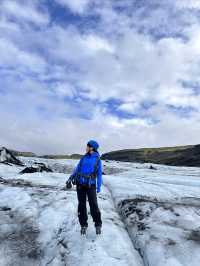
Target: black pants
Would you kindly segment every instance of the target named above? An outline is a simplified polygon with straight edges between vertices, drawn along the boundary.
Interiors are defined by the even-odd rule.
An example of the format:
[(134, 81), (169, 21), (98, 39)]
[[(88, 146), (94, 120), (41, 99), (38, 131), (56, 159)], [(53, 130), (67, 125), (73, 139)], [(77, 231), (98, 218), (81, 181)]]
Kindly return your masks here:
[(101, 217), (101, 213), (98, 206), (97, 200), (96, 187), (91, 185), (91, 187), (86, 187), (79, 185), (77, 185), (76, 190), (77, 190), (78, 204), (78, 214), (79, 222), (81, 226), (88, 226), (87, 220), (88, 220), (86, 204), (87, 197), (88, 199), (90, 208), (90, 212), (92, 217), (95, 224), (95, 226), (101, 226), (102, 224)]

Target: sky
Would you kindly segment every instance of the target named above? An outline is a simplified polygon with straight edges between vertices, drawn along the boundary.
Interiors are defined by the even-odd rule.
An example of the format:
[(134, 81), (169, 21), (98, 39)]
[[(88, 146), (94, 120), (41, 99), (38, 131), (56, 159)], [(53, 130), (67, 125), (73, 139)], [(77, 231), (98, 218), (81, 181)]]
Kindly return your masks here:
[(88, 139), (96, 139), (100, 145), (100, 153), (114, 150), (130, 148), (168, 146), (200, 143), (200, 0), (52, 0), (0, 0), (0, 145), (19, 150), (30, 151), (40, 154), (58, 154), (83, 153)]

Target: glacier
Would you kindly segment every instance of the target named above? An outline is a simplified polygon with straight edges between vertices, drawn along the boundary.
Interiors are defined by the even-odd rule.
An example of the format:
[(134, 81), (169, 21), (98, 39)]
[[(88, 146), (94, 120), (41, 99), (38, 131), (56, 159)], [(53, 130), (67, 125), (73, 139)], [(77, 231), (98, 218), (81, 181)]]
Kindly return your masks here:
[(103, 177), (102, 192), (98, 194), (99, 207), (102, 213), (103, 226), (101, 236), (96, 236), (91, 216), (89, 214), (89, 225), (87, 237), (80, 236), (80, 230), (77, 215), (77, 202), (75, 186), (72, 190), (65, 190), (65, 183), (78, 160), (58, 160), (20, 157), (19, 159), (27, 166), (31, 166), (34, 162), (41, 162), (53, 169), (53, 173), (36, 173), (20, 175), (23, 166), (0, 164), (0, 266), (7, 266), (43, 266), (47, 265), (54, 266), (62, 266), (66, 265), (75, 266), (97, 265), (126, 266), (199, 266), (200, 254), (200, 168), (182, 167), (175, 167), (160, 165), (153, 165), (154, 169), (150, 169), (150, 164), (143, 164), (112, 161), (103, 161), (103, 166), (106, 173)]

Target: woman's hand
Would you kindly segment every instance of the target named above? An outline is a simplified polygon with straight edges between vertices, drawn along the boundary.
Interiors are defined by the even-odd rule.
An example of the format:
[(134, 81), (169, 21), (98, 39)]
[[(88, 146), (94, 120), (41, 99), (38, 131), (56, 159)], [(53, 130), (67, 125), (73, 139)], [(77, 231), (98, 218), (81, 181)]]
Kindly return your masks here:
[(101, 191), (100, 188), (97, 188), (97, 193), (99, 193)]
[(71, 180), (67, 180), (66, 183), (66, 187), (67, 189), (71, 189), (72, 188), (72, 184)]

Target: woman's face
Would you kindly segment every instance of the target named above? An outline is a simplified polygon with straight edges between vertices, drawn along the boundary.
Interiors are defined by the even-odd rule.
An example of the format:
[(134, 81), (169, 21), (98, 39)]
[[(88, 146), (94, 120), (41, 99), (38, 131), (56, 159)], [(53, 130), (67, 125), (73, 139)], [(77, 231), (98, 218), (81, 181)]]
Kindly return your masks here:
[(90, 148), (87, 144), (86, 149), (87, 154), (90, 150)]
[(92, 151), (92, 147), (89, 147), (87, 144), (86, 149), (87, 154), (88, 153)]

